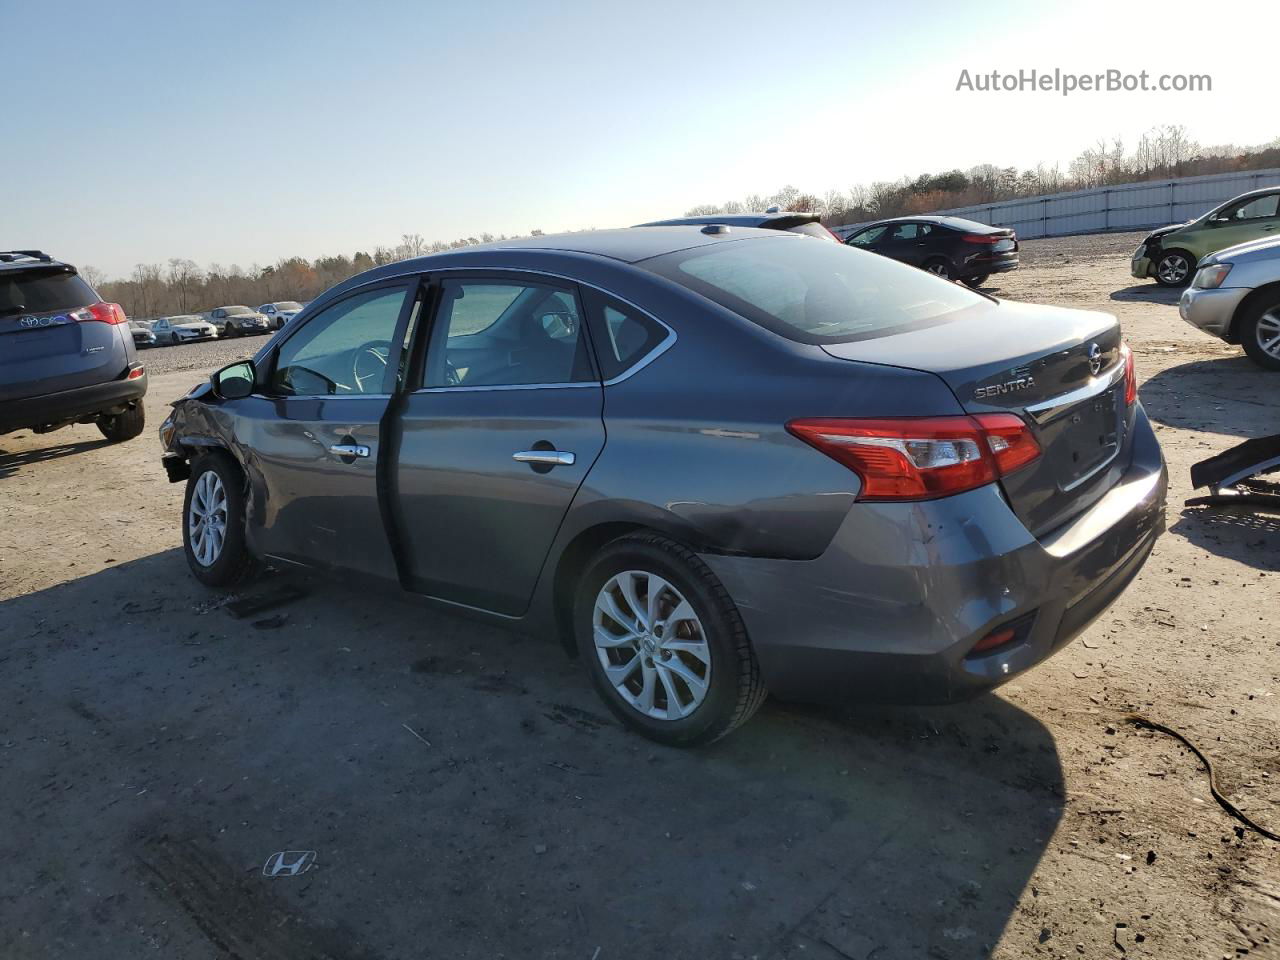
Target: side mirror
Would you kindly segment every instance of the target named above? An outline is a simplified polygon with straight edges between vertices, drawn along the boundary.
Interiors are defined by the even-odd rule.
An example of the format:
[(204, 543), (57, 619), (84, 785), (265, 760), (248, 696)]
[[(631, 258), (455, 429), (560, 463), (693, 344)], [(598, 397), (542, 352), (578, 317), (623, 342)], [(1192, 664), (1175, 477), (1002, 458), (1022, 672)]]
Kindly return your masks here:
[(210, 378), (211, 389), (215, 397), (224, 400), (239, 399), (253, 394), (256, 377), (256, 367), (252, 361), (247, 360), (231, 364), (213, 373)]

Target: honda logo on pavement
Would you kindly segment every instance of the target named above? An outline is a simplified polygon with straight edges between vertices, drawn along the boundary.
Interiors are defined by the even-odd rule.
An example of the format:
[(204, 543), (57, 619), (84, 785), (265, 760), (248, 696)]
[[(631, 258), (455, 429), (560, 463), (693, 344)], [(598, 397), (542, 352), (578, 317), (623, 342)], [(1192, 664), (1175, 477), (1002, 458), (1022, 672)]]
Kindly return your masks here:
[(316, 851), (295, 851), (281, 851), (268, 858), (263, 868), (263, 876), (274, 878), (283, 876), (288, 877), (296, 877), (306, 872), (314, 865), (316, 858)]

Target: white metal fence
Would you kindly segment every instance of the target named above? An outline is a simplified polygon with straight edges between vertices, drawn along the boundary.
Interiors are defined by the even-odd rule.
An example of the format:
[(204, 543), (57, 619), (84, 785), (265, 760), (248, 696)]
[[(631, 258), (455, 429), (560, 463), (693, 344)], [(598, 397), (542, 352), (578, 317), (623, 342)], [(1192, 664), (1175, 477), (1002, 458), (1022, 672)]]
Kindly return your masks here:
[[(966, 207), (932, 211), (929, 215), (953, 215), (1015, 230), (1021, 239), (1105, 232), (1138, 230), (1180, 222), (1196, 217), (1222, 202), (1247, 191), (1280, 184), (1280, 167), (1262, 170), (1143, 182), (1067, 192)], [(846, 236), (862, 224), (851, 224), (833, 228), (836, 233)]]

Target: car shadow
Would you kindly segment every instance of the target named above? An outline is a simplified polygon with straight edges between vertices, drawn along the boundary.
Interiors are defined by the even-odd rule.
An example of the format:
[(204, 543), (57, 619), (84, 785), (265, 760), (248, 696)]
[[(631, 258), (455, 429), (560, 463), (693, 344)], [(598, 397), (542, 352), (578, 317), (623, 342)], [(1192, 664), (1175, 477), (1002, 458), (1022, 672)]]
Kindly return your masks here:
[(1244, 355), (1208, 360), (1198, 360), (1161, 370), (1142, 384), (1139, 395), (1150, 418), (1159, 423), (1180, 428), (1248, 438), (1275, 433), (1280, 419), (1280, 377), (1259, 367)]
[(1206, 506), (1184, 507), (1178, 520), (1170, 526), (1170, 532), (1178, 534), (1205, 551), (1234, 560), (1244, 565), (1267, 572), (1280, 572), (1280, 501), (1275, 507), (1251, 506)]
[[(838, 711), (771, 703), (731, 737), (702, 750), (666, 749), (625, 731), (599, 702), (583, 670), (553, 640), (517, 635), (378, 592), (299, 578), (303, 599), (235, 621), (222, 595), (196, 585), (176, 548), (0, 603), (11, 640), (0, 653), (1, 815), (11, 827), (0, 847), (12, 887), (25, 891), (23, 921), (0, 927), (0, 953), (40, 950), (93, 935), (96, 957), (133, 957), (137, 930), (154, 931), (172, 956), (269, 945), (287, 934), (296, 955), (402, 956), (430, 941), (439, 955), (819, 958), (986, 956), (1001, 939), (1063, 813), (1063, 778), (1053, 738), (1038, 720), (996, 695), (948, 708), (867, 707)], [(315, 851), (315, 868), (304, 877), (263, 879), (263, 863), (284, 851)], [(242, 592), (267, 591), (267, 579)]]
[(1115, 291), (1110, 294), (1110, 300), (1126, 302), (1143, 302), (1163, 304), (1177, 306), (1183, 289), (1163, 287), (1153, 281), (1132, 285)]
[(6, 450), (6, 440), (15, 440), (21, 437), (26, 438), (26, 430), (13, 434), (0, 436), (0, 479), (17, 473), (20, 468), (43, 462), (83, 453), (110, 445), (110, 441), (101, 437), (91, 440), (81, 440), (57, 442), (56, 438), (49, 446), (16, 449), (16, 445), (11, 443)]

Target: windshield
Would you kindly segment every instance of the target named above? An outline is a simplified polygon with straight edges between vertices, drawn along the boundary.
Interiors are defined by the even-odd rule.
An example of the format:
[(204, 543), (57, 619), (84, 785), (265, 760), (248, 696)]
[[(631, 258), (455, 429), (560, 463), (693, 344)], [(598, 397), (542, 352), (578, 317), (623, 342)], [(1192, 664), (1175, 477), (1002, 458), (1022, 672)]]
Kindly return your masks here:
[(300, 311), (302, 308), (300, 303), (293, 301), (276, 302), (274, 305), (279, 311)]
[(949, 322), (962, 310), (985, 303), (984, 298), (959, 285), (941, 279), (922, 270), (840, 244), (818, 243), (783, 236), (722, 243), (675, 252), (644, 262), (640, 265), (687, 287), (784, 337), (806, 343), (840, 342), (879, 337)]
[(235, 316), (256, 313), (252, 309), (246, 306), (239, 305), (235, 306), (229, 306), (222, 308), (227, 315)]

